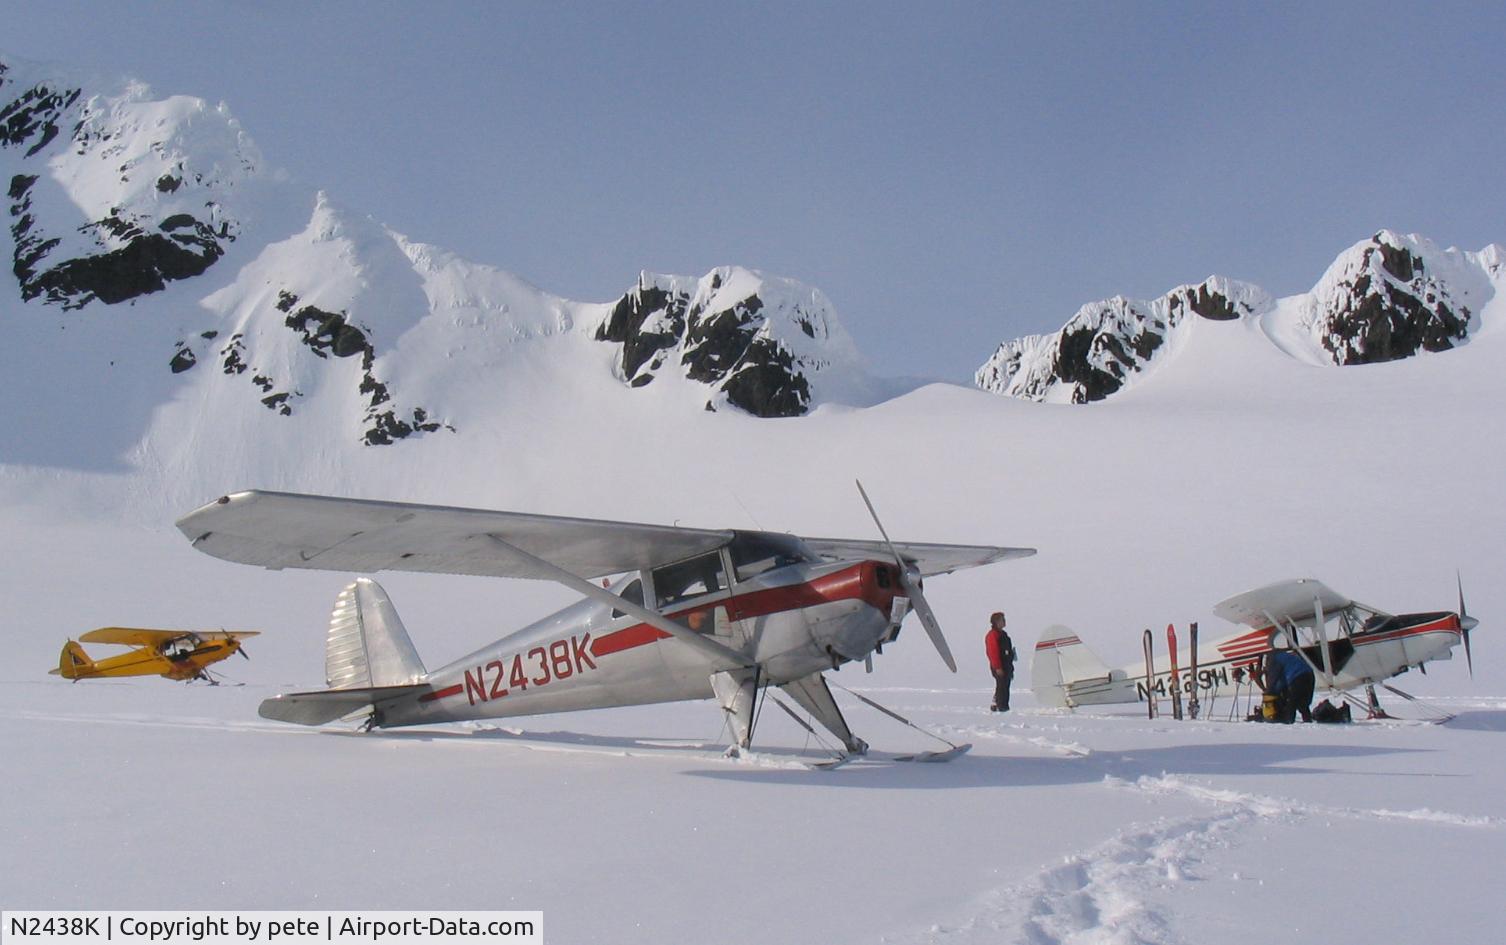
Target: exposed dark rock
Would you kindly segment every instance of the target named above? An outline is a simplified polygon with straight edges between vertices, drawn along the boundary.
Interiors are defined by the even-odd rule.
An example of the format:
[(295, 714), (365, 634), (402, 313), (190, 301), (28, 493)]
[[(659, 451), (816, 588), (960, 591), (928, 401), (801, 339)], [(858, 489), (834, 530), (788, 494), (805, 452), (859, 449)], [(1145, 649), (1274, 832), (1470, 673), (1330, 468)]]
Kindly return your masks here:
[(393, 400), (388, 385), (374, 376), (375, 349), (364, 330), (351, 323), (347, 312), (329, 312), (310, 305), (299, 306), (299, 296), (282, 289), (274, 307), (286, 314), (284, 324), (299, 334), (304, 344), (321, 358), (348, 358), (360, 354), (362, 370), (358, 391), (368, 398), (362, 442), (367, 445), (390, 445), (413, 434), (455, 428), (430, 419), (424, 407), (414, 407), (404, 419), (393, 409), (378, 411), (378, 407)]
[[(679, 349), (679, 361), (689, 379), (722, 390), (732, 404), (759, 417), (794, 416), (805, 414), (810, 402), (810, 386), (787, 349), (764, 334), (763, 300), (754, 294), (728, 306), (709, 311), (691, 303), (689, 294), (657, 285), (640, 285), (622, 298), (595, 332), (596, 340), (622, 344), (621, 367), (623, 379), (634, 389), (650, 384), (672, 351)], [(815, 327), (807, 317), (797, 322), (808, 337), (816, 337)], [(713, 273), (709, 284), (713, 293), (725, 284), (720, 273)]]
[(32, 175), (17, 175), (12, 178), (8, 194), (12, 202), (10, 213), (14, 220), (11, 229), (14, 242), (13, 261), (13, 271), (21, 285), (25, 286), (32, 280), (36, 268), (49, 252), (61, 242), (57, 239), (48, 239), (32, 232), (36, 220), (31, 212), (30, 190), (39, 177)]
[(791, 417), (803, 415), (808, 409), (811, 397), (809, 383), (805, 376), (795, 369), (793, 358), (785, 348), (767, 338), (758, 338), (750, 346), (743, 365), (726, 383), (723, 388), (730, 402), (744, 411), (760, 417)]
[[(218, 230), (188, 214), (177, 214), (158, 224), (149, 217), (132, 217), (115, 210), (99, 220), (80, 226), (77, 231), (95, 236), (104, 251), (48, 264), (50, 255), (63, 241), (48, 234), (49, 221), (39, 221), (33, 212), (30, 190), (39, 178), (34, 175), (13, 176), (8, 194), (15, 245), (12, 268), (19, 282), (23, 301), (37, 298), (72, 310), (96, 300), (112, 305), (163, 289), (167, 282), (198, 276), (223, 255), (223, 243), (232, 240), (228, 222), (221, 223)], [(25, 148), (25, 157), (34, 157), (71, 126), (71, 136), (82, 155), (90, 145), (109, 141), (108, 131), (92, 136), (84, 130), (80, 89), (56, 89), (37, 84), (0, 104), (0, 147)], [(166, 174), (157, 181), (159, 192), (176, 192), (182, 179)]]
[[(244, 362), (242, 354), (245, 346), (242, 340), (242, 334), (236, 333), (222, 350), (222, 357), (221, 364), (223, 373), (232, 376), (242, 374), (248, 369), (248, 365)], [(270, 381), (267, 387), (263, 387), (263, 392), (270, 389)]]
[(54, 90), (44, 85), (39, 85), (21, 93), (0, 108), (0, 146), (17, 147), (30, 143), (31, 147), (24, 153), (28, 157), (35, 156), (58, 136), (63, 114), (77, 102), (81, 94), (79, 89)]
[(1404, 282), (1410, 282), (1416, 273), (1422, 270), (1422, 262), (1414, 257), (1407, 249), (1393, 246), (1382, 240), (1381, 234), (1377, 234), (1375, 238), (1381, 255), (1383, 268), (1395, 278)]
[(757, 331), (757, 325), (749, 325), (763, 303), (754, 295), (729, 308), (706, 316), (693, 312), (690, 317), (682, 362), (687, 368), (687, 377), (708, 384), (722, 380), (748, 353)]
[[(689, 298), (683, 293), (673, 293), (655, 286), (641, 286), (620, 299), (609, 316), (597, 329), (596, 340), (623, 344), (622, 367), (624, 378), (638, 386), (648, 383), (652, 376), (638, 383), (638, 370), (658, 352), (676, 346), (684, 332)], [(660, 316), (666, 331), (643, 331), (643, 325), (652, 316)]]
[(290, 406), (287, 402), (290, 396), (288, 392), (281, 392), (265, 397), (261, 401), (264, 405), (283, 416), (289, 416), (293, 413)]
[(453, 431), (453, 427), (429, 420), (426, 412), (421, 408), (414, 408), (411, 415), (411, 422), (397, 419), (393, 411), (388, 411), (367, 417), (371, 424), (366, 431), (363, 440), (366, 445), (392, 445), (396, 440), (405, 438), (419, 432), (433, 432), (443, 428)]
[[(28, 300), (41, 296), (46, 301), (60, 304), (66, 309), (78, 309), (96, 299), (108, 304), (114, 304), (164, 289), (167, 282), (189, 278), (201, 274), (224, 253), (206, 226), (195, 223), (195, 234), (176, 234), (170, 238), (159, 234), (141, 235), (115, 251), (69, 260), (28, 278), (21, 275), (22, 263), (18, 241), (17, 275), (22, 281), (22, 298)], [(197, 245), (203, 252), (195, 252), (185, 248), (184, 244)], [(47, 245), (54, 246), (58, 243), (54, 240)]]
[(1193, 311), (1201, 317), (1216, 321), (1225, 321), (1238, 319), (1241, 315), (1230, 300), (1216, 291), (1211, 291), (1205, 282), (1192, 296), (1189, 304)]
[(304, 343), (320, 357), (326, 357), (330, 354), (342, 358), (362, 354), (364, 363), (368, 369), (375, 353), (364, 332), (347, 321), (344, 313), (331, 313), (312, 306), (305, 306), (285, 318), (285, 324), (302, 335)]
[(1352, 279), (1340, 280), (1336, 292), (1324, 301), (1319, 315), (1322, 344), (1339, 365), (1378, 363), (1409, 357), (1421, 351), (1439, 352), (1449, 349), (1467, 338), (1470, 309), (1454, 303), (1445, 286), (1425, 274), (1423, 261), (1405, 247), (1393, 245), (1383, 232), (1364, 248)]
[(192, 349), (180, 341), (178, 347), (170, 363), (172, 373), (177, 374), (182, 373), (194, 367), (198, 361)]

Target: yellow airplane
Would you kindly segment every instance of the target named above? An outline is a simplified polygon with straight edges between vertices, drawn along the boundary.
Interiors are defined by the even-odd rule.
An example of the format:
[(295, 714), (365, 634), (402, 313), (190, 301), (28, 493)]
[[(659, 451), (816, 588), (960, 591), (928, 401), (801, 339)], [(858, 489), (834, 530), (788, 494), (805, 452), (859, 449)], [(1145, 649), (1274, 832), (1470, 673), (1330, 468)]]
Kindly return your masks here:
[[(77, 643), (70, 639), (63, 647), (58, 668), (49, 673), (73, 680), (90, 678), (158, 675), (175, 680), (203, 679), (217, 685), (205, 668), (236, 653), (249, 659), (240, 642), (241, 638), (257, 635), (258, 631), (192, 631), (105, 627), (83, 634)], [(131, 652), (95, 662), (83, 649), (79, 642), (102, 643), (136, 647)]]

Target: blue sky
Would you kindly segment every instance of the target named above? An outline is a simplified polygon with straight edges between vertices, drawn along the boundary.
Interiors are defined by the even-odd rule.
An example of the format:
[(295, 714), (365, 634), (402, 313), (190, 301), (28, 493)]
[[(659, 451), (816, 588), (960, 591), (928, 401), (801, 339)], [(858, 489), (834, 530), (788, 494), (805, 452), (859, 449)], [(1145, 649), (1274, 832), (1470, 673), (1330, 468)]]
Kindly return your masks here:
[(564, 297), (606, 301), (630, 287), (640, 269), (697, 275), (719, 264), (740, 264), (800, 279), (824, 290), (880, 371), (966, 380), (1000, 340), (1056, 328), (1084, 302), (1119, 294), (1145, 298), (1216, 273), (1256, 282), (1279, 296), (1308, 290), (1337, 252), (1384, 226), (1470, 249), (1506, 240), (1506, 7), (1498, 3), (1111, 4), (835, 3), (94, 3), (11, 0), (0, 50), (146, 81), (160, 94), (183, 93), (227, 103), (273, 164), (411, 236), (512, 271)]

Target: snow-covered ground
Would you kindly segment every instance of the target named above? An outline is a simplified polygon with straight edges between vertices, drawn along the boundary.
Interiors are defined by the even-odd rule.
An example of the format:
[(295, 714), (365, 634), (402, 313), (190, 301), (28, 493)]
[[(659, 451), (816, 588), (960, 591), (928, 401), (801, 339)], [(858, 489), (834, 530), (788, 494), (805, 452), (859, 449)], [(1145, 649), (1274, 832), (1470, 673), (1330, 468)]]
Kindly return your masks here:
[[(951, 764), (903, 764), (876, 758), (828, 772), (797, 764), (820, 753), (772, 706), (762, 722), (766, 749), (749, 761), (719, 759), (717, 722), (709, 707), (671, 706), (525, 720), (519, 725), (357, 734), (292, 728), (256, 718), (255, 704), (276, 686), (187, 687), (142, 681), (71, 685), (36, 679), (0, 684), (8, 792), (3, 823), (7, 907), (128, 908), (543, 909), (550, 942), (1101, 942), (1426, 941), (1446, 927), (1450, 942), (1492, 942), (1499, 914), (1480, 897), (1506, 851), (1505, 761), (1506, 697), (1445, 697), (1438, 701), (1459, 716), (1445, 727), (1396, 723), (1282, 727), (1225, 721), (1228, 706), (1213, 706), (1214, 722), (1149, 722), (1133, 714), (1064, 714), (1024, 707), (1005, 717), (989, 716), (976, 689), (868, 689), (868, 694), (974, 751)], [(889, 749), (922, 747), (926, 740), (844, 697), (852, 721)]]
[[(39, 466), (0, 466), (4, 664), (0, 669), (0, 725), (6, 801), (0, 808), (0, 888), (6, 908), (542, 908), (550, 942), (1190, 942), (1494, 940), (1490, 883), (1506, 850), (1506, 709), (1497, 616), (1506, 611), (1503, 570), (1506, 336), (1487, 330), (1458, 352), (1368, 368), (1310, 367), (1226, 325), (1197, 326), (1154, 380), (1100, 406), (1043, 406), (937, 384), (867, 410), (827, 407), (802, 420), (762, 421), (607, 388), (544, 398), (456, 435), (376, 450), (330, 443), (290, 425), (258, 447), (199, 438), (168, 453), (152, 445), (196, 409), (181, 399), (159, 409), (150, 438), (116, 474)], [(224, 490), (271, 487), (698, 525), (756, 525), (820, 535), (871, 535), (852, 478), (861, 475), (896, 538), (1036, 545), (1038, 557), (928, 581), (928, 592), (964, 665), (951, 677), (913, 625), (868, 676), (851, 666), (834, 677), (974, 750), (947, 765), (898, 764), (891, 754), (933, 746), (923, 736), (841, 696), (875, 758), (828, 772), (803, 766), (822, 753), (781, 711), (766, 705), (751, 762), (720, 759), (721, 720), (709, 702), (524, 719), (509, 726), (359, 734), (288, 727), (257, 718), (255, 705), (270, 693), (321, 686), (323, 622), (346, 575), (257, 571), (194, 553), (170, 520)], [(1447, 725), (1264, 726), (1231, 721), (1147, 722), (1130, 713), (1046, 714), (1022, 691), (1010, 716), (988, 715), (980, 635), (987, 612), (1003, 606), (1024, 651), (1048, 623), (1069, 623), (1113, 665), (1136, 656), (1141, 628), (1197, 619), (1214, 636), (1213, 602), (1283, 577), (1314, 576), (1363, 601), (1398, 611), (1453, 608), (1456, 566), (1476, 616), (1474, 682), (1458, 659), (1396, 682), (1458, 716)], [(237, 688), (141, 681), (67, 683), (46, 675), (64, 638), (103, 624), (257, 628), (249, 662), (220, 664)], [(420, 652), (433, 666), (569, 602), (569, 593), (542, 583), (382, 574)]]

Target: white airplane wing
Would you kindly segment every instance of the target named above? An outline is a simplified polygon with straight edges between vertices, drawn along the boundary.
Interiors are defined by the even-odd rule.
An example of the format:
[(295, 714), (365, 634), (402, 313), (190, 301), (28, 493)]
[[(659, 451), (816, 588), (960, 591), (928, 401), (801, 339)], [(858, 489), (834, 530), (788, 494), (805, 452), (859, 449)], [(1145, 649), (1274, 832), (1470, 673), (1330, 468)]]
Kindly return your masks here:
[(361, 572), (389, 570), (555, 580), (558, 575), (508, 550), (507, 544), (582, 578), (590, 579), (637, 569), (648, 569), (714, 549), (733, 538), (733, 532), (426, 505), (256, 491), (226, 495), (184, 516), (175, 524), (198, 550), (226, 560), (274, 569), (292, 568)]
[[(903, 558), (918, 567), (923, 577), (1034, 555), (1037, 549), (973, 545), (960, 545), (910, 542), (895, 542), (895, 547)], [(814, 552), (822, 556), (846, 559), (863, 558), (878, 560), (893, 560), (885, 542), (868, 540), (813, 538), (801, 537), (802, 541)]]
[(1349, 606), (1354, 602), (1314, 579), (1296, 579), (1275, 583), (1231, 597), (1214, 606), (1214, 613), (1225, 620), (1257, 628), (1271, 627), (1272, 619), (1310, 624), (1314, 621), (1315, 601), (1321, 603), (1324, 614), (1330, 614)]

